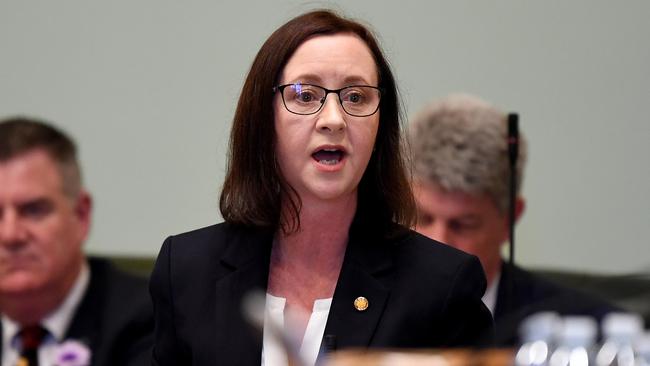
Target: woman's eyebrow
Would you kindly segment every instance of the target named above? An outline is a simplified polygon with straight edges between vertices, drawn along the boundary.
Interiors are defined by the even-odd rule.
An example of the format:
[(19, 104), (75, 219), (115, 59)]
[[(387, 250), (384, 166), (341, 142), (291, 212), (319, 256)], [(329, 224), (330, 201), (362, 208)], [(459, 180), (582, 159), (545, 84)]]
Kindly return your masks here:
[(309, 83), (318, 84), (322, 83), (322, 79), (319, 75), (311, 73), (307, 73), (305, 74), (300, 74), (293, 78), (289, 79), (288, 83)]
[[(281, 84), (290, 84), (297, 83), (314, 84), (323, 86), (323, 79), (318, 74), (310, 73), (306, 73), (304, 74), (300, 74), (284, 82)], [(350, 75), (342, 79), (343, 81), (341, 87), (352, 85), (365, 85), (376, 86), (364, 77), (357, 75)]]
[(351, 75), (353, 76), (349, 76), (344, 79), (344, 83), (348, 85), (368, 85), (373, 86), (370, 82), (370, 81), (361, 76), (355, 75)]

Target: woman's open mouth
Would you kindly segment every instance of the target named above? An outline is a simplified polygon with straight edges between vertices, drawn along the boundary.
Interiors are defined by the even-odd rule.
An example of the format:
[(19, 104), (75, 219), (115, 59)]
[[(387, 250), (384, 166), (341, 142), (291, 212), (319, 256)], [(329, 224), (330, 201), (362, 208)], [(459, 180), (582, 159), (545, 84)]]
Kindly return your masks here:
[(325, 148), (318, 150), (311, 155), (313, 159), (321, 164), (326, 165), (335, 165), (339, 163), (345, 156), (345, 152), (342, 150), (334, 148)]

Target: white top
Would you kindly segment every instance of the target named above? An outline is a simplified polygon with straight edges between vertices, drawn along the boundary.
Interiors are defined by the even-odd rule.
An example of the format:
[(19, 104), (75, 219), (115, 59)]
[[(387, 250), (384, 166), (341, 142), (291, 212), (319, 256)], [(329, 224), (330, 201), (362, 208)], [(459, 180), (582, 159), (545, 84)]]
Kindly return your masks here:
[(314, 365), (318, 355), (332, 301), (332, 298), (324, 299), (317, 299), (314, 303), (304, 336), (301, 342), (295, 335), (292, 335), (290, 329), (285, 328), (285, 311), (286, 299), (281, 297), (277, 297), (267, 293), (266, 298), (264, 319), (263, 344), (261, 366), (284, 366), (288, 364), (286, 348), (288, 347), (299, 354), (300, 359), (304, 365)]
[(494, 316), (494, 312), (496, 304), (498, 292), (499, 283), (500, 283), (501, 272), (498, 272), (492, 282), (487, 288), (482, 298), (483, 302)]
[[(57, 344), (61, 342), (79, 304), (88, 286), (90, 278), (90, 272), (87, 263), (84, 261), (81, 271), (68, 295), (58, 308), (48, 315), (41, 322), (41, 326), (49, 331), (38, 350), (39, 365), (44, 366), (54, 366), (55, 356)], [(2, 324), (2, 357), (0, 364), (2, 366), (12, 366), (16, 365), (19, 357), (20, 341), (17, 336), (20, 329), (20, 325), (7, 317), (6, 315), (0, 313), (0, 320)]]

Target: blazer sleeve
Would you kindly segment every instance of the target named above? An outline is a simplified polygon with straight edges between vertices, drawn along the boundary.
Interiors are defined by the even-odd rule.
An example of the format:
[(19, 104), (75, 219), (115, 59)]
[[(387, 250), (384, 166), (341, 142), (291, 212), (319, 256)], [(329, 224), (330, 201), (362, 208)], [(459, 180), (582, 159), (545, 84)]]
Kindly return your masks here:
[(442, 324), (447, 336), (442, 346), (447, 347), (461, 347), (490, 346), (494, 338), (494, 322), (490, 312), (481, 300), (486, 288), (486, 279), (479, 261), (474, 255), (470, 260), (463, 262), (455, 273), (448, 296), (445, 303), (443, 312), (446, 316)]
[(149, 288), (153, 303), (155, 328), (154, 333), (154, 344), (152, 356), (152, 365), (157, 366), (172, 365), (191, 364), (181, 357), (181, 352), (179, 342), (176, 336), (174, 313), (174, 302), (172, 284), (172, 270), (171, 266), (172, 244), (172, 237), (168, 237), (164, 242), (156, 262), (150, 279)]

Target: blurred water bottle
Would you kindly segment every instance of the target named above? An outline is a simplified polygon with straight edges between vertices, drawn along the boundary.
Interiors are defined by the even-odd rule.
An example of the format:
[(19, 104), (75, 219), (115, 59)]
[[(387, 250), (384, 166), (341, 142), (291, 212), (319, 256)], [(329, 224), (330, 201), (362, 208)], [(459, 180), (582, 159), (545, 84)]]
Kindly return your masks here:
[(646, 332), (638, 336), (635, 341), (635, 345), (636, 361), (635, 366), (650, 366), (650, 332)]
[(589, 366), (593, 365), (593, 356), (597, 332), (597, 323), (593, 318), (584, 316), (565, 316), (562, 321), (562, 324), (558, 333), (557, 343), (557, 347), (551, 356), (549, 366)]
[(550, 357), (554, 349), (557, 332), (560, 326), (561, 320), (558, 314), (553, 312), (542, 312), (531, 315), (521, 323), (519, 330), (520, 342), (521, 345), (517, 352), (515, 359), (516, 366), (548, 366)]
[(603, 319), (602, 324), (603, 343), (596, 357), (596, 366), (634, 366), (635, 362), (634, 341), (643, 333), (643, 320), (639, 315), (628, 313), (610, 313)]

